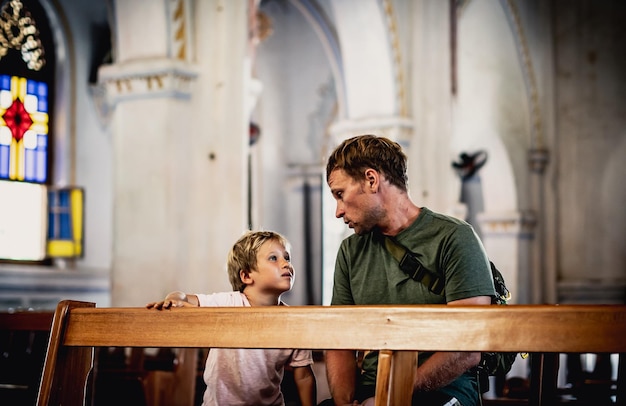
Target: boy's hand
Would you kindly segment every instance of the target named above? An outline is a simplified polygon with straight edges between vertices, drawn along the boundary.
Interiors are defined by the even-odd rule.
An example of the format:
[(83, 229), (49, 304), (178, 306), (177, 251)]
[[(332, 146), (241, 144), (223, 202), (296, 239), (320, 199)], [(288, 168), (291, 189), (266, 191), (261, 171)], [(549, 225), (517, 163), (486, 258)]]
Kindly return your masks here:
[(196, 307), (195, 305), (188, 302), (186, 294), (182, 292), (176, 291), (168, 294), (164, 300), (156, 302), (151, 302), (146, 304), (146, 308), (151, 309), (158, 309), (156, 310), (168, 309), (178, 307)]
[(167, 299), (162, 301), (157, 302), (153, 302), (146, 304), (146, 308), (151, 309), (155, 309), (159, 310), (180, 307), (196, 307), (196, 306), (188, 302), (181, 300), (171, 300)]

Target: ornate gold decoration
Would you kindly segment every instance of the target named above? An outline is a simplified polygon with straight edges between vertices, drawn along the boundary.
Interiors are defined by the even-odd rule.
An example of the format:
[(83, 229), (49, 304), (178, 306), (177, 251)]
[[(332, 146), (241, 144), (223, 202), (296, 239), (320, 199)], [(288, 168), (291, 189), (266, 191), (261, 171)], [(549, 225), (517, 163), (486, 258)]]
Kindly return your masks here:
[(403, 66), (402, 63), (402, 56), (396, 18), (391, 0), (382, 0), (382, 4), (385, 14), (393, 60), (393, 65), (395, 70), (396, 96), (399, 106), (399, 116), (406, 117), (408, 113), (405, 90), (406, 86)]
[(268, 15), (263, 12), (259, 10), (256, 12), (253, 30), (253, 38), (256, 38), (258, 42), (261, 42), (271, 35), (273, 32), (273, 25), (271, 20)]
[(24, 62), (26, 63), (29, 69), (38, 71), (45, 66), (44, 51), (35, 22), (28, 11), (19, 0), (12, 0), (5, 4), (0, 13), (0, 59), (8, 54), (9, 49), (15, 49), (20, 51)]
[(178, 48), (175, 51), (175, 57), (180, 60), (186, 60), (187, 56), (187, 38), (186, 31), (187, 29), (185, 15), (184, 4), (184, 0), (172, 0), (176, 3), (173, 9), (172, 19), (173, 25), (173, 46)]

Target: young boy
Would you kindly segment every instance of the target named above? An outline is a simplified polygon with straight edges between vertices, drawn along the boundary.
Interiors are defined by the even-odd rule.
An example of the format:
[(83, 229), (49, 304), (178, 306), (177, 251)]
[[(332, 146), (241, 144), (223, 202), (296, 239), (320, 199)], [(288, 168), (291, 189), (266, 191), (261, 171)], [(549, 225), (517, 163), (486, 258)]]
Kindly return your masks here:
[[(285, 405), (280, 386), (284, 373), (285, 366), (292, 367), (295, 381), (302, 406), (316, 406), (316, 379), (312, 369), (312, 354), (310, 350), (275, 349), (228, 349), (214, 348), (209, 351), (204, 372), (204, 380), (207, 385), (203, 400), (203, 406), (216, 405)], [(236, 307), (285, 305), (279, 297), (292, 288), (294, 281), (294, 270), (290, 261), (290, 243), (281, 235), (271, 231), (248, 231), (233, 246), (228, 256), (227, 267), (230, 282), (234, 291), (209, 294), (188, 294), (178, 291), (169, 293), (163, 301), (148, 303), (146, 307), (160, 310), (178, 307), (199, 306), (232, 306)]]

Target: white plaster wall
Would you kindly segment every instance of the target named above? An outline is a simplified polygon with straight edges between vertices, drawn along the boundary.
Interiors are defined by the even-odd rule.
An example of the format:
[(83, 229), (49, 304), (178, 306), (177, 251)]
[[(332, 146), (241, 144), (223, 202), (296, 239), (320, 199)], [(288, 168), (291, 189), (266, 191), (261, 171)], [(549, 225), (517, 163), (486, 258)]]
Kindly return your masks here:
[(460, 152), (473, 152), (483, 148), (489, 154), (487, 163), (480, 172), (484, 195), (485, 211), (510, 212), (518, 209), (517, 190), (528, 190), (520, 182), (524, 179), (520, 174), (527, 171), (526, 154), (529, 130), (528, 125), (529, 120), (523, 78), (511, 30), (500, 3), (486, 0), (476, 0), (469, 3), (460, 16), (458, 27), (458, 91), (454, 111), (452, 148), (454, 152), (453, 160), (457, 160)]
[(409, 38), (401, 37), (401, 43), (408, 43), (410, 52), (406, 54), (407, 74), (407, 84), (411, 87), (408, 93), (409, 111), (415, 125), (409, 148), (406, 152), (408, 157), (409, 192), (416, 204), (428, 207), (439, 212), (452, 214), (459, 196), (460, 184), (451, 168), (452, 154), (451, 148), (452, 130), (452, 98), (450, 80), (451, 71), (450, 46), (450, 18), (449, 3), (435, 0), (410, 2), (409, 13), (398, 13), (397, 18), (412, 29), (408, 31)]
[(557, 161), (559, 179), (557, 190), (560, 208), (558, 219), (558, 232), (559, 278), (565, 281), (578, 280), (593, 285), (603, 281), (609, 286), (619, 282), (623, 285), (626, 280), (626, 215), (623, 209), (623, 197), (626, 192), (626, 184), (623, 179), (626, 126), (626, 65), (624, 57), (626, 46), (623, 39), (626, 34), (622, 21), (626, 16), (626, 7), (622, 1), (601, 1), (592, 8), (585, 2), (579, 1), (559, 11), (555, 22), (557, 55), (556, 59), (557, 113), (559, 119)]
[(78, 267), (109, 271), (111, 263), (112, 227), (112, 145), (110, 133), (100, 120), (88, 81), (90, 68), (90, 58), (93, 45), (91, 41), (91, 25), (95, 23), (102, 24), (108, 19), (106, 2), (61, 0), (63, 20), (69, 22), (69, 34), (74, 38), (67, 43), (72, 49), (66, 50), (73, 57), (66, 69), (70, 69), (70, 85), (75, 88), (67, 96), (71, 101), (65, 106), (70, 111), (56, 111), (58, 119), (68, 119), (67, 128), (69, 132), (74, 132), (75, 140), (75, 186), (85, 187), (85, 223), (84, 228), (85, 256), (76, 262)]
[[(257, 144), (252, 147), (253, 159), (253, 179), (258, 216), (253, 223), (254, 228), (275, 230), (285, 235), (292, 242), (292, 258), (298, 275), (293, 291), (284, 297), (291, 304), (305, 304), (305, 278), (303, 274), (306, 260), (312, 261), (315, 267), (319, 268), (318, 258), (305, 258), (304, 222), (302, 185), (304, 177), (319, 172), (323, 160), (322, 151), (324, 128), (319, 125), (320, 104), (325, 104), (331, 72), (322, 44), (311, 26), (298, 9), (286, 2), (285, 4), (271, 4), (263, 9), (273, 21), (273, 34), (258, 46), (255, 73), (264, 86), (252, 118), (261, 126), (262, 134)], [(321, 227), (321, 210), (310, 214), (314, 236), (319, 236)], [(314, 251), (319, 256), (319, 242), (315, 241)], [(318, 193), (313, 193), (313, 199), (321, 199)]]
[(484, 0), (475, 0), (465, 5), (458, 15), (457, 42), (457, 95), (453, 102), (453, 135), (451, 143), (452, 154), (450, 161), (457, 161), (461, 152), (473, 153), (484, 149), (488, 154), (487, 164), (479, 171), (474, 182), (477, 186), (473, 191), (482, 195), (483, 207), (479, 208), (478, 218), (472, 221), (482, 240), (488, 255), (502, 273), (512, 294), (514, 303), (523, 303), (527, 301), (525, 294), (528, 283), (527, 268), (520, 267), (520, 258), (527, 256), (526, 246), (521, 242), (526, 237), (519, 211), (529, 200), (527, 152), (530, 140), (528, 97), (525, 86), (523, 71), (514, 38), (514, 32), (500, 2)]
[(348, 98), (347, 115), (349, 119), (392, 116), (397, 113), (397, 104), (395, 100), (395, 89), (393, 77), (388, 74), (393, 72), (392, 57), (390, 50), (385, 19), (380, 2), (376, 0), (336, 0), (331, 3), (342, 54), (345, 83)]

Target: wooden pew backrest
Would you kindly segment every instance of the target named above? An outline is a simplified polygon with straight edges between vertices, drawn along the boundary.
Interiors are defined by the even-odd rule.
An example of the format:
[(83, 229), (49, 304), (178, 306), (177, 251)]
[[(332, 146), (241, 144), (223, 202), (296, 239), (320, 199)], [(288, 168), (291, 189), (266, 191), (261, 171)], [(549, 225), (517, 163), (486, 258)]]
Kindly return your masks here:
[(93, 361), (93, 347), (106, 346), (221, 348), (284, 348), (381, 350), (384, 358), (379, 366), (376, 405), (405, 405), (410, 397), (412, 378), (402, 379), (398, 371), (407, 371), (407, 365), (415, 365), (415, 351), (499, 351), (553, 353), (558, 352), (626, 352), (626, 305), (561, 305), (457, 306), (435, 305), (413, 306), (310, 306), (231, 308), (186, 308), (158, 311), (141, 308), (96, 308), (90, 303), (62, 301), (55, 314), (38, 405), (77, 404), (76, 398), (84, 395), (87, 377)]

